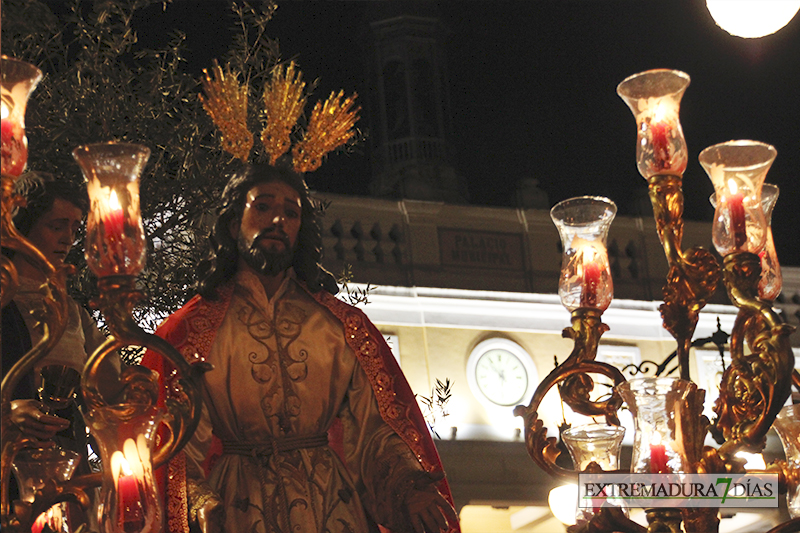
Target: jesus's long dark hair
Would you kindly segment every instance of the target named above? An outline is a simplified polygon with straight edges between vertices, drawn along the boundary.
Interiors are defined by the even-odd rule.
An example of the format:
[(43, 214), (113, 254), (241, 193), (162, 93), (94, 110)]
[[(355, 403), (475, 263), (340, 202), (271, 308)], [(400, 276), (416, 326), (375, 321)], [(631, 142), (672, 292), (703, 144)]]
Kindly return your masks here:
[(301, 223), (292, 265), (298, 278), (306, 283), (309, 289), (314, 292), (324, 289), (334, 294), (339, 290), (332, 274), (325, 270), (320, 264), (322, 257), (322, 238), (318, 211), (314, 205), (302, 176), (287, 167), (264, 164), (247, 165), (232, 175), (222, 194), (222, 205), (216, 222), (209, 237), (210, 249), (208, 256), (200, 264), (198, 268), (199, 280), (197, 290), (203, 297), (213, 299), (217, 297), (217, 288), (234, 277), (237, 270), (239, 254), (236, 241), (230, 233), (231, 224), (240, 223), (244, 210), (247, 193), (255, 186), (265, 182), (280, 181), (290, 186), (299, 194), (302, 208)]

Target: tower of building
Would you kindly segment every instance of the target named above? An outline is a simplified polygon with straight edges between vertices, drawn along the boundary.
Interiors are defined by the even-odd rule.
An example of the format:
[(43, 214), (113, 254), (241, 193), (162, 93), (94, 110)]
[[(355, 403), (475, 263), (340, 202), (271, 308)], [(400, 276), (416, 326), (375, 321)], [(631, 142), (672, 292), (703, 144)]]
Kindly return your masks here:
[(404, 14), (400, 11), (376, 10), (370, 23), (371, 43), (368, 61), (368, 67), (372, 90), (368, 103), (372, 120), (369, 142), (372, 153), (372, 171), (371, 192), (375, 197), (396, 198), (464, 203), (468, 200), (466, 184), (453, 165), (453, 151), (449, 142), (451, 127), (447, 72), (444, 49), (447, 32), (436, 17)]

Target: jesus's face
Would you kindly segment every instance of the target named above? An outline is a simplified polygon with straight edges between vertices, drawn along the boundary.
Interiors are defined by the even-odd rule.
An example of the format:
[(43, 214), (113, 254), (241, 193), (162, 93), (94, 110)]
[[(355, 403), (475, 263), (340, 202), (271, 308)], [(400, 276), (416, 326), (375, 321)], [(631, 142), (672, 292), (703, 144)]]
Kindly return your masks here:
[(299, 194), (290, 186), (280, 181), (272, 181), (258, 184), (248, 191), (241, 220), (237, 227), (235, 223), (231, 229), (233, 237), (237, 240), (239, 251), (246, 263), (260, 273), (273, 276), (283, 272), (291, 266), (301, 222), (302, 207)]

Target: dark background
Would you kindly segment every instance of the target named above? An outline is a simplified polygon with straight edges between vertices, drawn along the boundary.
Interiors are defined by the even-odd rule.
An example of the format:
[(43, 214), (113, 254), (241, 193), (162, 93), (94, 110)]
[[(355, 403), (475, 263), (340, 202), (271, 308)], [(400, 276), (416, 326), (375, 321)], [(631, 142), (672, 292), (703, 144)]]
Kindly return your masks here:
[[(766, 179), (782, 190), (772, 218), (778, 254), (783, 265), (800, 266), (800, 247), (796, 242), (800, 221), (800, 193), (796, 184), (800, 170), (800, 15), (775, 35), (753, 40), (734, 37), (717, 27), (705, 8), (705, 0), (467, 0), (443, 2), (355, 1), (293, 1), (281, 1), (267, 33), (278, 40), (283, 58), (296, 57), (307, 78), (321, 78), (314, 100), (341, 88), (364, 95), (369, 21), (401, 12), (438, 16), (446, 29), (445, 45), (457, 170), (465, 177), (473, 204), (510, 205), (515, 182), (521, 178), (538, 178), (552, 205), (566, 198), (587, 194), (608, 196), (618, 204), (620, 214), (633, 214), (635, 202), (646, 196), (646, 184), (635, 167), (635, 121), (615, 90), (618, 83), (631, 74), (653, 68), (671, 68), (686, 71), (693, 79), (682, 101), (681, 119), (690, 152), (689, 166), (684, 176), (685, 218), (710, 222), (713, 212), (707, 199), (714, 189), (696, 157), (706, 146), (733, 139), (752, 139), (774, 144), (779, 154)], [(228, 2), (212, 0), (176, 0), (163, 11), (159, 4), (146, 9), (137, 23), (141, 44), (154, 46), (165, 41), (167, 30), (177, 28), (187, 32), (189, 68), (198, 73), (223, 54), (234, 31)], [(307, 179), (313, 189), (367, 195), (370, 171), (366, 144), (352, 155), (336, 155)], [(360, 127), (368, 134), (371, 122), (364, 105)]]

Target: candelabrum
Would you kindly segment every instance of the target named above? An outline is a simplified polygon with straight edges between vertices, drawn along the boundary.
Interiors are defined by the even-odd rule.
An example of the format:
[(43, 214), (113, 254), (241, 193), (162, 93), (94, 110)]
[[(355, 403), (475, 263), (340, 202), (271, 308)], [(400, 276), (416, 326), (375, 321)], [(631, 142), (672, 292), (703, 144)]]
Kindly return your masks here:
[(669, 270), (663, 292), (664, 303), (660, 307), (664, 326), (676, 339), (681, 379), (689, 379), (689, 349), (700, 311), (715, 291), (720, 275), (718, 263), (710, 252), (701, 248), (681, 249), (683, 230), (683, 205), (682, 176), (688, 161), (688, 151), (679, 118), (680, 102), (690, 81), (689, 76), (682, 72), (671, 70), (653, 70), (631, 76), (620, 83), (617, 92), (634, 114), (637, 128), (636, 155), (638, 171), (647, 180), (657, 228), (669, 265)]
[[(87, 511), (91, 504), (87, 490), (102, 484), (98, 521), (103, 533), (130, 531), (160, 532), (163, 515), (152, 471), (166, 462), (186, 444), (199, 423), (202, 405), (197, 380), (211, 366), (202, 362), (189, 365), (180, 353), (164, 340), (141, 329), (132, 318), (133, 306), (145, 297), (136, 288), (136, 278), (145, 264), (146, 245), (139, 207), (138, 178), (149, 156), (149, 149), (139, 145), (113, 142), (81, 146), (72, 152), (86, 180), (91, 205), (87, 223), (86, 261), (98, 278), (99, 296), (93, 304), (101, 309), (111, 335), (88, 359), (83, 371), (81, 383), (87, 423), (98, 444), (102, 462), (102, 472), (64, 480), (54, 476), (27, 492), (23, 501), (8, 502), (9, 467), (13, 464), (18, 469), (25, 461), (14, 459), (29, 442), (10, 422), (10, 396), (18, 381), (47, 353), (47, 348), (27, 354), (7, 372), (2, 384), (3, 414), (2, 530), (13, 532), (29, 531), (45, 511), (64, 501), (74, 501)], [(177, 395), (161, 410), (157, 404), (158, 391), (157, 378), (151, 371), (139, 366), (127, 367), (119, 376), (119, 395), (112, 399), (103, 397), (98, 388), (99, 370), (105, 359), (116, 356), (118, 349), (131, 345), (148, 348), (170, 360), (182, 377), (176, 386)], [(4, 199), (3, 220), (9, 223), (9, 234), (15, 231)], [(160, 447), (154, 451), (153, 441), (161, 422)], [(62, 298), (66, 298), (62, 285)]]
[[(616, 90), (634, 114), (637, 129), (636, 166), (648, 184), (657, 229), (669, 266), (660, 309), (664, 328), (676, 338), (679, 378), (646, 377), (627, 380), (615, 367), (595, 361), (600, 336), (609, 328), (600, 320), (612, 297), (612, 282), (604, 262), (604, 239), (577, 237), (586, 227), (598, 225), (597, 206), (589, 216), (585, 206), (605, 199), (572, 198), (554, 206), (551, 215), (562, 237), (564, 251), (559, 291), (563, 305), (572, 313), (572, 327), (564, 330), (564, 336), (574, 339), (574, 351), (541, 382), (528, 406), (517, 406), (515, 413), (525, 419), (525, 439), (529, 454), (540, 467), (553, 476), (575, 479), (579, 473), (618, 472), (614, 467), (574, 460), (575, 471), (555, 465), (559, 452), (537, 412), (544, 395), (556, 384), (563, 401), (579, 414), (605, 417), (607, 425), (618, 426), (617, 411), (624, 402), (634, 417), (635, 428), (631, 472), (653, 474), (759, 474), (745, 469), (737, 452), (761, 453), (766, 443), (766, 433), (774, 424), (784, 443), (788, 460), (775, 462), (759, 473), (777, 474), (779, 491), (787, 492), (792, 520), (775, 528), (775, 532), (798, 531), (797, 501), (800, 479), (797, 457), (798, 405), (781, 410), (790, 395), (792, 384), (800, 386), (788, 337), (792, 330), (772, 309), (771, 302), (780, 292), (780, 271), (768, 221), (778, 193), (774, 186), (761, 187), (777, 152), (771, 145), (749, 140), (727, 142), (704, 149), (698, 158), (714, 184), (713, 244), (723, 259), (722, 267), (712, 253), (702, 248), (682, 249), (683, 215), (682, 176), (688, 162), (688, 152), (679, 119), (679, 103), (689, 83), (689, 75), (674, 70), (652, 70), (633, 75), (620, 83)], [(731, 335), (719, 334), (710, 339), (722, 347), (728, 340), (732, 363), (723, 371), (713, 422), (702, 415), (705, 392), (690, 381), (689, 358), (699, 314), (722, 278), (730, 300), (739, 310)], [(630, 520), (618, 507), (585, 509), (571, 532), (629, 531), (634, 532), (712, 532), (720, 530), (718, 508), (646, 508), (647, 528)], [(589, 374), (601, 374), (612, 380), (615, 388), (601, 400), (592, 398), (593, 381)], [(720, 448), (703, 445), (710, 432)], [(592, 253), (581, 253), (593, 239)], [(578, 217), (578, 205), (585, 207)]]
[[(3, 380), (17, 380), (32, 370), (34, 362), (42, 354), (48, 351), (58, 342), (65, 328), (66, 304), (65, 279), (67, 267), (57, 269), (23, 236), (15, 228), (12, 219), (12, 214), (22, 199), (13, 193), (16, 181), (27, 165), (28, 152), (24, 118), (29, 96), (42, 78), (42, 72), (33, 65), (1, 55), (0, 87), (2, 123), (2, 144), (0, 151), (2, 162), (2, 213), (0, 217), (0, 239), (4, 248), (23, 255), (43, 273), (48, 281), (42, 287), (43, 310), (36, 318), (42, 323), (43, 335), (41, 340), (14, 370), (3, 369)], [(12, 262), (4, 255), (0, 257), (0, 281), (2, 292), (0, 302), (4, 308), (13, 298), (18, 287), (17, 272)], [(7, 412), (2, 413), (2, 428), (3, 434), (14, 429), (8, 425)], [(10, 399), (3, 392), (2, 403), (4, 409)], [(3, 385), (3, 391), (12, 392)]]
[[(556, 464), (559, 452), (556, 438), (547, 436), (547, 430), (538, 415), (538, 408), (548, 391), (556, 385), (564, 402), (576, 412), (588, 416), (604, 416), (608, 425), (619, 426), (617, 411), (622, 403), (622, 396), (615, 390), (601, 402), (590, 398), (595, 385), (589, 374), (603, 374), (616, 385), (624, 383), (625, 379), (620, 370), (612, 365), (594, 360), (600, 338), (609, 327), (601, 321), (601, 316), (612, 300), (613, 289), (606, 244), (607, 234), (616, 212), (616, 205), (606, 197), (580, 197), (563, 201), (552, 208), (551, 217), (559, 232), (563, 247), (559, 294), (562, 303), (571, 313), (572, 326), (563, 331), (563, 336), (574, 340), (574, 349), (567, 359), (542, 380), (528, 406), (516, 406), (514, 413), (524, 418), (526, 446), (533, 460), (550, 475), (575, 481), (579, 471), (568, 470)], [(619, 507), (608, 507), (589, 513), (581, 513), (581, 518), (592, 516), (592, 522), (600, 521), (610, 531), (618, 531), (620, 525), (633, 524)], [(610, 464), (596, 457), (584, 465), (584, 471), (601, 471)]]
[[(35, 317), (42, 327), (42, 339), (10, 369), (4, 369), (0, 399), (2, 439), (2, 455), (0, 459), (0, 513), (3, 518), (2, 527), (6, 526), (5, 518), (10, 512), (8, 489), (12, 459), (19, 450), (31, 441), (21, 436), (11, 421), (10, 405), (12, 392), (20, 379), (31, 372), (38, 361), (57, 344), (66, 326), (66, 300), (65, 277), (69, 268), (55, 268), (42, 253), (17, 231), (13, 223), (12, 214), (22, 200), (14, 191), (16, 181), (27, 165), (28, 153), (25, 126), (25, 112), (29, 96), (42, 78), (41, 70), (32, 65), (3, 55), (0, 59), (2, 67), (0, 73), (0, 108), (2, 115), (2, 146), (0, 150), (2, 161), (2, 213), (0, 217), (0, 237), (4, 248), (23, 255), (44, 274), (47, 281), (42, 286), (42, 308)], [(18, 287), (17, 273), (13, 263), (4, 254), (0, 259), (0, 281), (2, 285), (2, 295), (1, 300), (3, 308), (12, 300)]]

